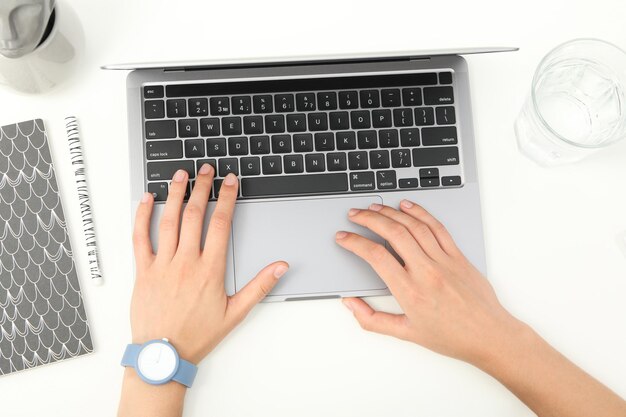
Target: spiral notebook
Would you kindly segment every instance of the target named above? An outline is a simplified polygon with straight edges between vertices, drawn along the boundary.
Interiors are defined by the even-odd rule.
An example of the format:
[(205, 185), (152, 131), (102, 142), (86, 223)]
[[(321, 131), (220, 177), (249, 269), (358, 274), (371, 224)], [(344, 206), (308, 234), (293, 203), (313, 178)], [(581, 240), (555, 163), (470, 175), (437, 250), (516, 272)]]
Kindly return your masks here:
[(43, 121), (38, 119), (0, 128), (0, 376), (86, 354), (93, 350), (92, 341), (81, 294), (55, 174)]

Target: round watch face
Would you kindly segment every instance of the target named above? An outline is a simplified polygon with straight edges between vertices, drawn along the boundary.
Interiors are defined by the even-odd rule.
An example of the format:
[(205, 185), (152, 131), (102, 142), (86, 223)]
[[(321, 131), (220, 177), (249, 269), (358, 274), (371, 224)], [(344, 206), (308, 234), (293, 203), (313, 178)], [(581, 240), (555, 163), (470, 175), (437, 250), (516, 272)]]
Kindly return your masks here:
[(140, 352), (137, 359), (137, 367), (141, 374), (148, 380), (158, 382), (168, 379), (173, 375), (177, 368), (178, 364), (178, 359), (175, 350), (168, 344), (160, 342), (154, 342), (144, 346)]

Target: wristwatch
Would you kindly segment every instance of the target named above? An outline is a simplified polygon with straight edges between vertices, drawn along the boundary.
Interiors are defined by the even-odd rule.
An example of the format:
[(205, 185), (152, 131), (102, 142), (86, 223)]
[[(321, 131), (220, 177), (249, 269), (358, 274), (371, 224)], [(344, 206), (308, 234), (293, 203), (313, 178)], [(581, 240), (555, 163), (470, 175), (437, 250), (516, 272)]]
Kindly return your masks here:
[(191, 388), (197, 372), (197, 366), (180, 358), (175, 348), (169, 342), (167, 338), (151, 340), (143, 344), (130, 344), (127, 346), (120, 365), (127, 367), (133, 367), (141, 379), (149, 384), (156, 385), (164, 384), (172, 380)]

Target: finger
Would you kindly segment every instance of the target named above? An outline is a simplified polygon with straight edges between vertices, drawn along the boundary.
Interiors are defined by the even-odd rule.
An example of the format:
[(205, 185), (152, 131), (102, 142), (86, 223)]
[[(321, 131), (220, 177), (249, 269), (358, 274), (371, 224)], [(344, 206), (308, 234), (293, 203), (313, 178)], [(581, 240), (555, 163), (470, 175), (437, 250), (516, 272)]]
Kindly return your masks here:
[(159, 235), (157, 257), (165, 259), (171, 259), (174, 255), (178, 246), (180, 215), (182, 205), (188, 182), (188, 173), (183, 170), (178, 170), (174, 175), (169, 188), (168, 195), (164, 210), (159, 227)]
[(378, 204), (372, 204), (369, 208), (369, 210), (375, 211), (403, 225), (409, 232), (428, 256), (436, 260), (442, 259), (445, 255), (445, 253), (438, 242), (429, 226), (425, 223), (407, 214), (389, 207)]
[(211, 188), (214, 176), (214, 168), (210, 165), (205, 163), (200, 168), (194, 184), (194, 188), (191, 194), (184, 211), (181, 226), (180, 240), (178, 248), (178, 251), (184, 253), (191, 253), (198, 254), (200, 250), (201, 240), (205, 215)]
[(262, 270), (247, 284), (236, 294), (229, 299), (227, 314), (237, 323), (244, 319), (253, 307), (267, 296), (281, 277), (287, 272), (289, 266), (286, 262), (280, 261), (271, 264), (267, 266)]
[(355, 223), (368, 228), (385, 239), (406, 264), (422, 264), (426, 257), (424, 252), (417, 242), (405, 227), (401, 224), (377, 212), (369, 210), (350, 209), (349, 214), (349, 219)]
[(136, 212), (133, 239), (134, 250), (136, 261), (138, 267), (143, 267), (152, 261), (154, 256), (150, 239), (150, 225), (154, 199), (153, 194), (146, 192), (143, 196)]
[(353, 314), (356, 319), (364, 330), (391, 336), (402, 339), (406, 339), (408, 331), (406, 316), (403, 314), (394, 314), (373, 310), (364, 300), (357, 298), (343, 298), (343, 303)]
[(407, 200), (403, 200), (400, 205), (401, 210), (414, 218), (428, 225), (434, 236), (443, 250), (450, 255), (457, 255), (461, 254), (452, 237), (443, 224), (436, 219), (427, 211), (419, 205)]
[(230, 173), (224, 179), (220, 187), (218, 200), (214, 211), (211, 217), (208, 229), (203, 256), (205, 256), (209, 261), (214, 260), (225, 260), (227, 254), (228, 246), (231, 230), (232, 219), (236, 201), (238, 194), (238, 182), (237, 178), (234, 174)]
[(394, 256), (383, 246), (359, 235), (343, 231), (338, 231), (335, 237), (338, 244), (361, 258), (367, 262), (387, 285), (394, 295), (400, 296), (406, 288), (406, 271)]

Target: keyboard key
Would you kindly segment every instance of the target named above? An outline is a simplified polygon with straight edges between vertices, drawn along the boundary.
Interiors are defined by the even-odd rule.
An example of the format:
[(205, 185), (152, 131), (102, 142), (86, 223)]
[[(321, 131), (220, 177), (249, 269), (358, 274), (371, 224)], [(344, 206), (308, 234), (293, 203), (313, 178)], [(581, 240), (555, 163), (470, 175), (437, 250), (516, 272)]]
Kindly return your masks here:
[(262, 136), (254, 136), (250, 137), (250, 154), (270, 154), (270, 143), (269, 136), (264, 135)]
[(256, 175), (260, 175), (261, 171), (260, 158), (258, 157), (245, 157), (240, 159), (241, 167), (241, 175), (244, 176)]
[(461, 177), (459, 176), (443, 176), (445, 177), (441, 177), (441, 182), (443, 186), (452, 186), (461, 185)]
[(265, 175), (282, 174), (282, 168), (281, 157), (276, 155), (271, 156), (266, 156), (262, 157), (262, 164), (263, 174)]
[(378, 90), (361, 90), (360, 93), (360, 102), (362, 108), (375, 108), (380, 106), (380, 101), (379, 94)]
[(324, 154), (307, 154), (305, 156), (306, 172), (323, 172), (325, 169), (325, 165)]
[(253, 108), (255, 113), (273, 113), (272, 96), (270, 95), (258, 95), (253, 97)]
[(405, 88), (402, 90), (403, 104), (405, 106), (418, 106), (422, 105), (421, 88)]
[(438, 147), (436, 148), (413, 148), (413, 167), (427, 166), (448, 165), (459, 165), (459, 155), (457, 147)]
[(352, 172), (349, 174), (350, 180), (350, 189), (353, 191), (369, 191), (375, 189), (375, 180), (374, 173), (370, 171), (366, 171), (364, 172)]
[(165, 141), (151, 141), (146, 143), (146, 155), (148, 160), (173, 159), (177, 159), (182, 158), (182, 141), (178, 140), (169, 140)]
[(155, 201), (166, 201), (168, 194), (168, 182), (156, 182), (154, 183), (148, 183), (148, 192), (153, 195)]
[(357, 91), (343, 91), (339, 93), (339, 109), (354, 109), (358, 108), (358, 95)]
[(180, 119), (178, 122), (179, 137), (183, 138), (196, 137), (198, 136), (198, 123), (197, 119)]
[(201, 136), (220, 136), (220, 122), (219, 118), (201, 118), (200, 121), (200, 130)]
[(293, 135), (293, 148), (295, 152), (313, 152), (313, 136), (309, 133), (305, 134), (297, 134)]
[(251, 100), (251, 96), (237, 96), (232, 98), (232, 114), (250, 114), (252, 109)]
[(187, 113), (186, 112), (186, 101), (183, 99), (177, 99), (173, 100), (167, 100), (167, 118), (173, 118), (186, 117)]
[(209, 100), (210, 105), (210, 109), (211, 115), (215, 116), (220, 115), (230, 115), (230, 101), (228, 97), (214, 97)]
[(192, 140), (186, 140), (184, 145), (185, 149), (185, 158), (197, 158), (205, 156), (204, 147), (204, 140), (200, 139), (194, 139)]
[(151, 139), (176, 138), (176, 122), (173, 120), (165, 120), (161, 121), (149, 121), (145, 122), (145, 131), (146, 139)]
[(332, 112), (329, 114), (330, 122), (330, 130), (341, 130), (350, 128), (349, 123), (349, 116), (348, 112)]
[(234, 156), (248, 155), (248, 141), (247, 137), (243, 136), (239, 136), (237, 137), (230, 137), (228, 140), (228, 145), (229, 155)]
[(348, 190), (347, 174), (343, 173), (333, 173), (331, 174), (297, 175), (293, 175), (270, 177), (261, 177), (243, 178), (241, 182), (242, 188), (242, 195), (245, 197), (257, 197), (277, 195), (302, 194), (316, 194), (338, 192), (344, 192)]
[(328, 130), (328, 119), (326, 113), (308, 113), (308, 123), (310, 131), (321, 131)]
[(188, 99), (189, 116), (208, 116), (208, 103), (207, 99), (203, 98), (197, 98), (195, 99)]
[(445, 87), (430, 87), (424, 88), (424, 101), (425, 105), (430, 105), (453, 104), (454, 102), (453, 89), (450, 85)]
[(368, 169), (368, 161), (367, 152), (363, 151), (357, 151), (353, 152), (349, 152), (348, 155), (349, 166), (350, 170), (363, 170)]
[(319, 110), (337, 110), (337, 94), (334, 92), (321, 92), (317, 94), (318, 106)]
[(455, 126), (448, 127), (426, 127), (422, 129), (422, 142), (424, 146), (428, 146), (447, 145), (457, 144), (457, 132)]
[(394, 127), (404, 127), (413, 125), (413, 113), (411, 109), (405, 108), (402, 108), (393, 110), (394, 120)]
[(439, 172), (438, 168), (424, 168), (419, 170), (419, 175), (420, 179), (431, 178), (438, 178), (439, 176)]
[(406, 149), (400, 149), (396, 150), (391, 150), (391, 162), (393, 168), (397, 168), (410, 167), (411, 165), (411, 158), (410, 154), (411, 154), (410, 150)]
[(287, 132), (302, 132), (306, 131), (306, 115), (302, 113), (298, 113), (294, 114), (290, 114), (286, 116), (287, 122)]
[(377, 148), (377, 138), (376, 140), (377, 132), (374, 130), (369, 130), (365, 131), (360, 131), (357, 133), (358, 139), (358, 145), (359, 149), (368, 149)]
[(222, 134), (227, 136), (236, 135), (242, 135), (242, 119), (239, 117), (225, 117), (221, 119), (222, 123)]
[(415, 124), (418, 126), (433, 125), (435, 121), (434, 118), (434, 113), (433, 108), (429, 107), (424, 107), (420, 108), (415, 108)]
[(356, 136), (355, 132), (351, 131), (347, 131), (343, 132), (337, 132), (336, 136), (337, 150), (349, 150), (356, 149)]
[(335, 149), (334, 137), (333, 133), (329, 132), (322, 133), (315, 133), (315, 151), (330, 151)]
[(213, 188), (212, 186), (214, 197), (216, 200), (219, 196), (219, 192), (221, 188), (222, 182), (223, 184), (223, 179), (215, 179), (213, 183)]
[(149, 99), (156, 98), (160, 98), (164, 97), (164, 90), (163, 86), (144, 86), (143, 88), (144, 98)]
[(376, 110), (372, 111), (372, 115), (373, 127), (378, 128), (392, 127), (392, 120), (391, 111), (387, 109), (383, 110)]
[(283, 115), (266, 115), (265, 118), (265, 125), (266, 133), (281, 133), (285, 132), (285, 120)]
[(436, 187), (440, 185), (440, 181), (438, 177), (436, 178), (420, 178), (420, 182), (422, 187)]
[(244, 133), (249, 135), (250, 134), (260, 134), (264, 133), (263, 130), (263, 116), (243, 116), (243, 123)]
[(188, 172), (190, 179), (195, 177), (194, 161), (190, 160), (180, 160), (178, 161), (147, 162), (147, 176), (148, 180), (171, 180), (174, 174), (177, 170), (182, 169)]
[(294, 101), (294, 94), (276, 94), (274, 98), (276, 112), (293, 112), (295, 108)]
[(165, 115), (165, 106), (163, 100), (149, 100), (144, 102), (144, 110), (145, 118), (148, 119), (163, 118)]
[(452, 124), (456, 123), (455, 112), (455, 107), (451, 106), (436, 107), (436, 118), (437, 124), (442, 125)]
[(296, 107), (297, 111), (312, 111), (316, 110), (316, 102), (314, 93), (297, 93), (296, 96)]
[(398, 184), (399, 184), (399, 188), (417, 188), (418, 186), (418, 179), (416, 178), (402, 178), (404, 179), (399, 179)]
[(377, 188), (382, 190), (385, 189), (394, 189), (397, 187), (396, 176), (396, 172), (392, 170), (385, 171), (376, 171)]
[(297, 154), (295, 155), (288, 155), (284, 156), (284, 173), (300, 173), (304, 172), (304, 164), (302, 155)]
[(222, 158), (218, 160), (219, 172), (219, 176), (224, 177), (230, 173), (234, 173), (235, 175), (239, 175), (238, 162), (237, 158)]
[(399, 89), (383, 89), (381, 92), (381, 99), (383, 107), (399, 107), (401, 104), (401, 97)]
[(217, 173), (217, 166), (216, 159), (198, 159), (200, 160), (196, 160), (196, 171), (197, 171), (206, 163), (210, 165), (214, 168), (214, 173)]
[(291, 139), (290, 135), (274, 135), (271, 137), (272, 145), (272, 153), (290, 153), (292, 149), (291, 144)]
[(442, 84), (452, 84), (452, 73), (450, 72), (442, 72), (440, 73), (439, 74), (439, 83)]
[(415, 147), (420, 145), (420, 133), (418, 128), (409, 128), (400, 130), (401, 146), (406, 147)]
[(367, 129), (371, 127), (370, 116), (370, 111), (351, 111), (351, 125), (352, 129)]
[(389, 168), (390, 166), (390, 159), (389, 152), (385, 150), (380, 150), (378, 151), (370, 151), (369, 156), (370, 162), (370, 166), (372, 169)]
[(327, 167), (328, 171), (344, 171), (347, 169), (346, 154), (344, 153), (327, 153)]
[(226, 140), (225, 138), (213, 138), (211, 139), (207, 139), (207, 155), (215, 157), (222, 156), (226, 156), (227, 153)]
[(379, 146), (382, 148), (399, 147), (398, 131), (394, 129), (383, 129), (378, 131), (379, 139)]

